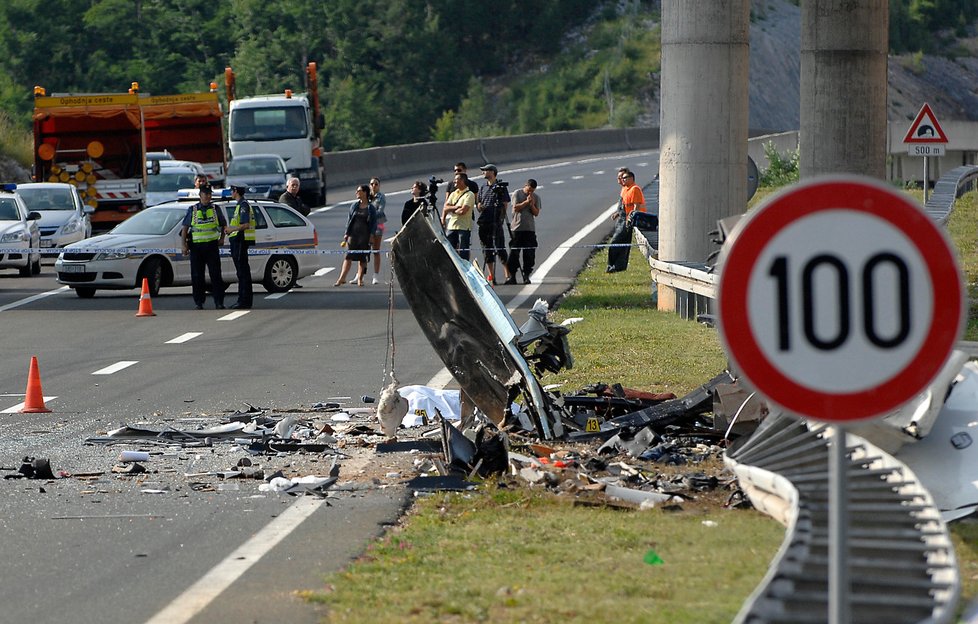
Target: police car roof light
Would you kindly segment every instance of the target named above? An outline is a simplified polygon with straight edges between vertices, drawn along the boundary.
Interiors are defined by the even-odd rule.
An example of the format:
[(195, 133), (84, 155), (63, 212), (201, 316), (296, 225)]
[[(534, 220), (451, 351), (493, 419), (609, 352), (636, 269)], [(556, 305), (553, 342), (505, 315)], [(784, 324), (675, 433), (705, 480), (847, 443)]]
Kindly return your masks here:
[(17, 187), (17, 183), (2, 183), (0, 186), (0, 190), (7, 192), (14, 192)]

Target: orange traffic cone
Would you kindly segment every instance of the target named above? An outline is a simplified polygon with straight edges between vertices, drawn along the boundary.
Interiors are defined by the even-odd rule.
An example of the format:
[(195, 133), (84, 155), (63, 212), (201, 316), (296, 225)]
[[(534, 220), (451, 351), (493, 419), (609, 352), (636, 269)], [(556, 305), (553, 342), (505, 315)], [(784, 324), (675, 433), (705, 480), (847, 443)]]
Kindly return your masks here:
[(148, 283), (148, 279), (144, 276), (142, 283), (142, 287), (138, 310), (136, 317), (155, 316), (152, 306)]
[(31, 359), (24, 406), (20, 413), (46, 413), (52, 411), (45, 407), (36, 355), (31, 357)]

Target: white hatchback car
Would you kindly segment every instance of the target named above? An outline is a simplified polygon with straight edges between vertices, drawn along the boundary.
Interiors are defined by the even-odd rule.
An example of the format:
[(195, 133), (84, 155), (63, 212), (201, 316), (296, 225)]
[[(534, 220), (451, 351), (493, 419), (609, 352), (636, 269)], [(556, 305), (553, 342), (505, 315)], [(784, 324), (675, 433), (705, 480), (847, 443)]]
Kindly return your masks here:
[[(147, 277), (151, 296), (155, 296), (161, 287), (191, 285), (189, 257), (182, 254), (181, 225), (192, 202), (171, 202), (148, 208), (134, 215), (107, 233), (66, 247), (55, 263), (58, 282), (69, 286), (82, 298), (92, 298), (98, 289), (133, 289), (141, 286), (143, 277)], [(318, 246), (318, 235), (314, 225), (304, 216), (287, 206), (273, 202), (251, 200), (256, 218), (256, 241), (249, 259), (253, 280), (270, 292), (284, 292), (294, 287), (298, 279), (312, 274), (321, 267), (320, 255), (309, 252)], [(231, 256), (222, 254), (222, 277), (227, 284), (237, 281)], [(235, 202), (216, 198), (215, 203), (230, 218)]]
[(20, 195), (29, 210), (39, 214), (40, 246), (44, 248), (57, 248), (91, 237), (92, 228), (89, 215), (95, 211), (94, 207), (85, 205), (76, 187), (66, 183), (45, 183), (17, 184), (16, 193)]
[(40, 233), (37, 222), (40, 218), (39, 214), (29, 211), (22, 198), (14, 192), (15, 185), (0, 185), (0, 269), (15, 268), (19, 270), (20, 275), (26, 277), (39, 274), (41, 270)]

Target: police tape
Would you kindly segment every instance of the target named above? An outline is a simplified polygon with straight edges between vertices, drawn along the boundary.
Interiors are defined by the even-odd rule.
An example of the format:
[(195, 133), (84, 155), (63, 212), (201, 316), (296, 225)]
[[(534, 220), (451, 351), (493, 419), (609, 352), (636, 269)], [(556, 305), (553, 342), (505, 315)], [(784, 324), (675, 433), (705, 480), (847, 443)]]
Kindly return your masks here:
[[(389, 253), (389, 249), (320, 249), (281, 247), (248, 248), (248, 255), (260, 256), (271, 255), (361, 255), (377, 253)], [(173, 248), (95, 247), (72, 247), (69, 254), (106, 254), (115, 258), (130, 257), (139, 257), (155, 254), (180, 257), (184, 256), (182, 249)], [(49, 256), (59, 256), (67, 251), (63, 248), (48, 248), (0, 247), (0, 255), (15, 254), (38, 254)], [(572, 245), (559, 245), (551, 249), (592, 249), (640, 247), (639, 243), (606, 243), (604, 244)], [(479, 252), (477, 251), (509, 252), (530, 249), (541, 250), (537, 247), (471, 248), (458, 251)], [(224, 247), (219, 249), (222, 256), (230, 256), (229, 248)], [(71, 260), (85, 261), (80, 258)]]

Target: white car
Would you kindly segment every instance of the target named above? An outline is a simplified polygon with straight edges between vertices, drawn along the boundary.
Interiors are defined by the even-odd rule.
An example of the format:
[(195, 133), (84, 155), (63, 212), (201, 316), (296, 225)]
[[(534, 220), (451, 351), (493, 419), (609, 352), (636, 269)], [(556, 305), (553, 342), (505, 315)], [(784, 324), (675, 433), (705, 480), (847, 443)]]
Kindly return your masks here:
[(16, 192), (23, 200), (29, 211), (36, 212), (41, 216), (38, 222), (40, 233), (40, 248), (58, 248), (74, 242), (80, 241), (91, 236), (92, 228), (89, 215), (95, 211), (94, 207), (85, 205), (76, 187), (66, 183), (28, 183), (17, 185)]
[(165, 160), (158, 161), (161, 166), (154, 172), (147, 172), (146, 197), (147, 207), (178, 199), (178, 192), (183, 189), (189, 189), (194, 188), (194, 180), (196, 175), (206, 175), (203, 167), (199, 163), (188, 161)]
[(17, 268), (21, 276), (32, 276), (40, 273), (40, 234), (37, 222), (41, 217), (36, 213), (30, 212), (20, 196), (15, 193), (15, 185), (0, 185), (0, 269), (9, 268)]
[[(141, 286), (143, 277), (147, 277), (151, 296), (155, 296), (161, 287), (191, 285), (189, 257), (182, 254), (181, 226), (192, 202), (171, 202), (146, 209), (134, 215), (107, 233), (66, 247), (55, 263), (58, 282), (69, 286), (82, 298), (92, 298), (98, 289), (133, 289)], [(256, 216), (256, 241), (249, 259), (253, 280), (270, 292), (283, 292), (292, 289), (298, 280), (317, 271), (322, 264), (318, 253), (301, 253), (315, 250), (318, 244), (318, 235), (314, 225), (305, 217), (288, 206), (268, 201), (250, 201)], [(231, 256), (222, 254), (222, 277), (227, 284), (237, 281)], [(216, 198), (215, 203), (230, 218), (235, 202)]]

